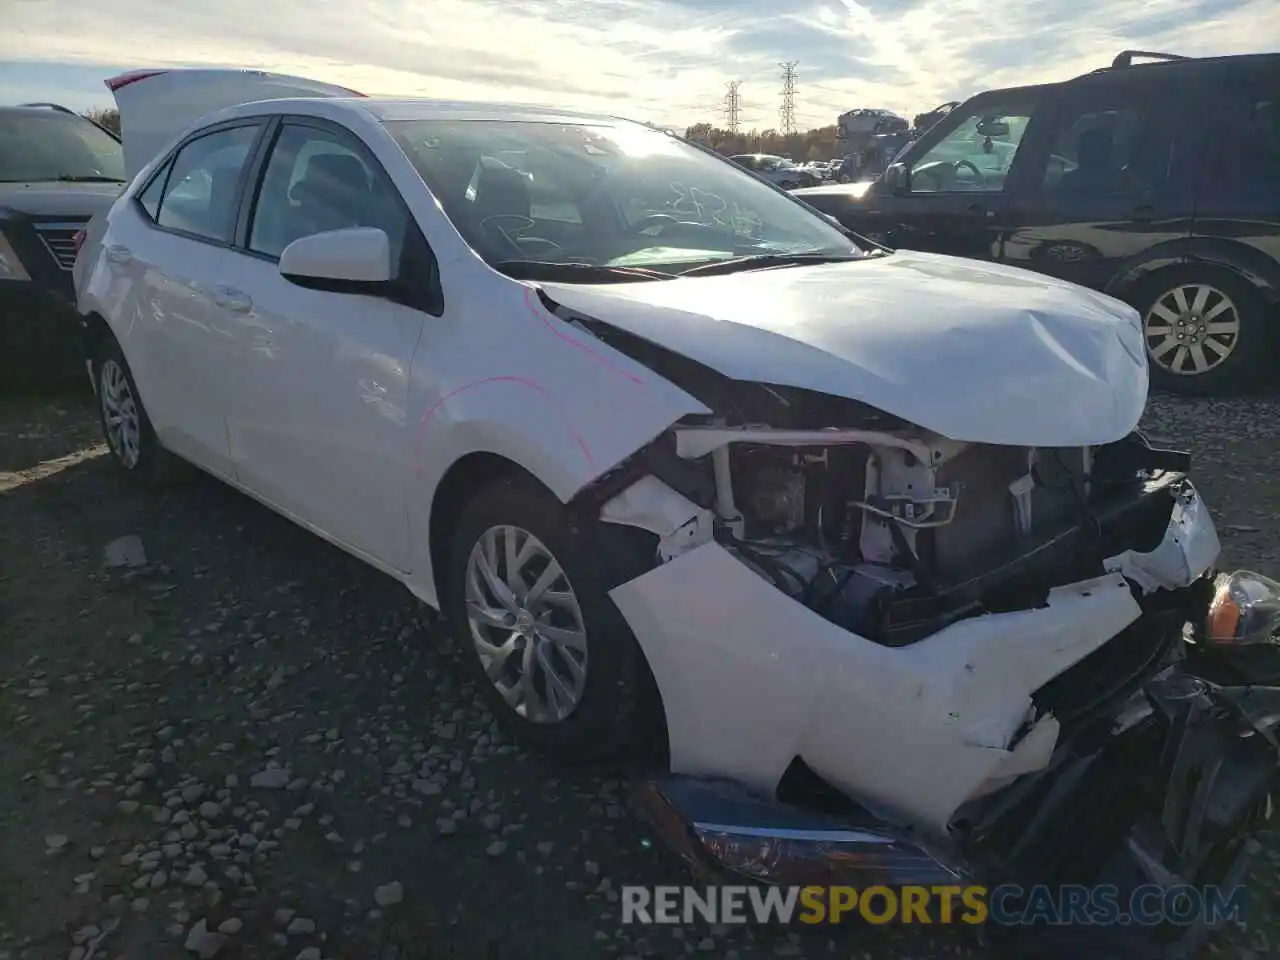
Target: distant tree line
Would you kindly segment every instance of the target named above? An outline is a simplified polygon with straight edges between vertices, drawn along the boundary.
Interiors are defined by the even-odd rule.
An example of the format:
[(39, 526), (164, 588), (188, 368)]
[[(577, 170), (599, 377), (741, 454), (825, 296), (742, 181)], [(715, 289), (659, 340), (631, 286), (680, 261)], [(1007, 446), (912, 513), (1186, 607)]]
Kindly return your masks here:
[(118, 109), (93, 108), (82, 114), (88, 119), (120, 136), (120, 121)]
[(838, 157), (836, 144), (837, 128), (833, 125), (787, 135), (775, 129), (757, 130), (735, 132), (717, 127), (709, 123), (699, 123), (686, 128), (685, 138), (706, 145), (724, 155), (759, 153), (788, 157), (798, 162), (834, 159)]

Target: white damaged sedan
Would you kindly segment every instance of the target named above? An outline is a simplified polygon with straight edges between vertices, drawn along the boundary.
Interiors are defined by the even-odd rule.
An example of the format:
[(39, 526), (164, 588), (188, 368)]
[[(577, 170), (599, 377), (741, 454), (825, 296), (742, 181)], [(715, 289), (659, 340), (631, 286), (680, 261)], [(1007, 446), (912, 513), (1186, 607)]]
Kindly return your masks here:
[(1161, 884), (1225, 882), (1240, 869), (1277, 773), (1276, 690), (1254, 684), (1272, 649), (1275, 584), (1248, 573), (1217, 574), (1218, 538), (1179, 453), (1154, 447), (1136, 430), (1149, 386), (1138, 314), (1117, 300), (1027, 272), (939, 256), (887, 251), (847, 235), (805, 205), (711, 153), (638, 123), (527, 107), (377, 99), (299, 79), (238, 71), (154, 71), (113, 80), (134, 180), (110, 212), (90, 224), (75, 270), (104, 433), (121, 468), (150, 481), (177, 458), (193, 463), (396, 578), (447, 619), (494, 711), (520, 741), (561, 759), (601, 758), (665, 728), (671, 773), (643, 791), (652, 816), (691, 861), (762, 880), (914, 882), (1095, 880), (1119, 867)]

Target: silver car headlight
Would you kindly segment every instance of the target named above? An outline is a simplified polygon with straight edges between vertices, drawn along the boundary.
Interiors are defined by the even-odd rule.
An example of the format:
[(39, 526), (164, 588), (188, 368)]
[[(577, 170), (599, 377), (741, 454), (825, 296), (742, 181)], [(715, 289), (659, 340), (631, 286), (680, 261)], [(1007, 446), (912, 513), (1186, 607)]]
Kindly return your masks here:
[(19, 281), (29, 281), (31, 278), (7, 238), (0, 231), (0, 280)]

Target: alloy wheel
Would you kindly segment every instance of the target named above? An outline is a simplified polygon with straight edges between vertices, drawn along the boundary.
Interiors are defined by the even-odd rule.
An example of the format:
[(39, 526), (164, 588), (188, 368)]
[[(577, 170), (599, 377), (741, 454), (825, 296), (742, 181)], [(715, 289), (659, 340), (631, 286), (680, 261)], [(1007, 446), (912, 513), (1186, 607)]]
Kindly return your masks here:
[(1148, 354), (1153, 362), (1173, 374), (1181, 376), (1198, 376), (1213, 370), (1231, 356), (1238, 346), (1241, 324), (1238, 310), (1234, 302), (1221, 290), (1206, 284), (1182, 284), (1161, 295), (1144, 318), (1144, 332)]
[(586, 629), (577, 596), (558, 561), (542, 541), (521, 527), (505, 525), (488, 528), (472, 548), (465, 568), (465, 597), (470, 634), (486, 675), (510, 707), (527, 720), (538, 723), (558, 723), (568, 718), (579, 705), (585, 689), (588, 653)]
[(108, 443), (113, 453), (126, 468), (133, 469), (138, 465), (141, 455), (141, 427), (138, 405), (127, 376), (121, 364), (116, 359), (107, 359), (102, 365), (99, 380), (99, 396)]

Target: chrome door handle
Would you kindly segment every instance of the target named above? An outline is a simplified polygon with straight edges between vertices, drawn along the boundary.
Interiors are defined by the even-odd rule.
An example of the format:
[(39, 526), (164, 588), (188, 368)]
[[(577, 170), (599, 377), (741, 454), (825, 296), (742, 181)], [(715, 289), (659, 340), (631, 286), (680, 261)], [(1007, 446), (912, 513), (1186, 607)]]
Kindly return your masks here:
[(132, 252), (127, 247), (113, 245), (106, 248), (106, 254), (109, 261), (118, 264), (127, 264), (131, 262), (133, 258)]
[(227, 287), (218, 287), (215, 292), (214, 299), (215, 304), (222, 308), (241, 313), (249, 313), (252, 308), (252, 301), (247, 295), (240, 291)]

